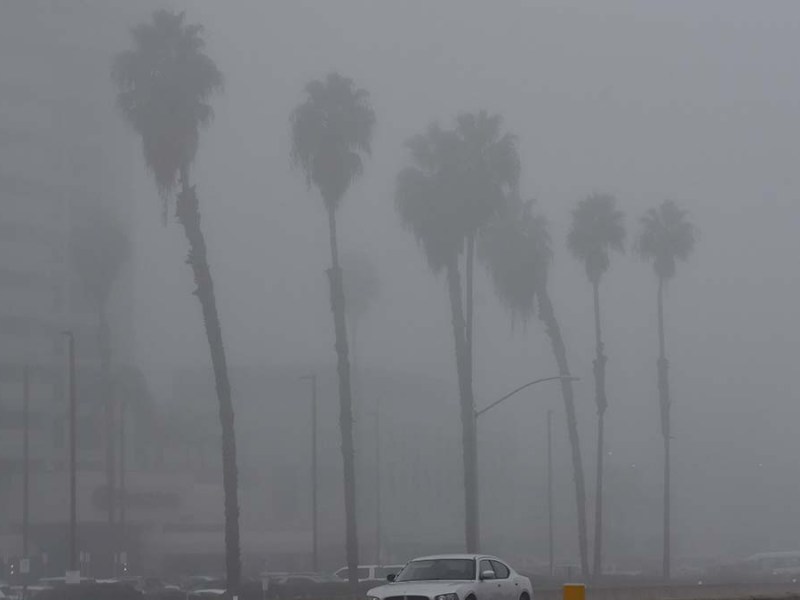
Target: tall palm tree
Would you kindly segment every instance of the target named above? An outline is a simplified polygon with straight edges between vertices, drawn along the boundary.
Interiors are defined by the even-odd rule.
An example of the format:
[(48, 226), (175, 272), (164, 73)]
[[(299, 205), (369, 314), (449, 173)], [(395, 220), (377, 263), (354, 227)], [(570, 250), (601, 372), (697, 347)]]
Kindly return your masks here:
[(350, 184), (363, 172), (363, 158), (370, 153), (375, 116), (366, 90), (357, 88), (353, 81), (336, 73), (331, 73), (323, 80), (312, 81), (305, 86), (305, 99), (294, 110), (291, 116), (292, 140), (291, 160), (303, 171), (309, 186), (313, 184), (320, 192), (328, 218), (332, 267), (328, 272), (330, 287), (330, 300), (334, 319), (340, 404), (340, 423), (344, 469), (346, 528), (346, 547), (349, 581), (353, 585), (357, 584), (358, 542), (355, 508), (355, 475), (353, 437), (351, 377), (348, 350), (345, 301), (338, 247), (336, 213)]
[(571, 446), (577, 508), (579, 543), (582, 574), (585, 578), (589, 574), (588, 554), (585, 483), (572, 384), (566, 349), (553, 304), (548, 291), (548, 275), (552, 254), (551, 243), (546, 218), (534, 211), (534, 201), (523, 202), (517, 195), (511, 195), (503, 210), (497, 214), (480, 238), (479, 256), (487, 266), (499, 299), (514, 317), (528, 318), (537, 312), (549, 338), (561, 378), (561, 389), (565, 407), (568, 434)]
[(162, 199), (162, 216), (166, 220), (171, 193), (180, 184), (176, 200), (176, 217), (182, 226), (190, 247), (187, 260), (192, 269), (196, 288), (194, 292), (200, 303), (211, 355), (221, 425), (223, 477), (225, 501), (225, 536), (227, 587), (234, 596), (238, 593), (241, 574), (239, 527), (238, 480), (233, 406), (226, 358), (213, 283), (208, 264), (206, 243), (200, 225), (200, 213), (196, 187), (190, 183), (190, 169), (198, 149), (200, 129), (210, 124), (213, 114), (209, 101), (212, 94), (222, 89), (223, 77), (212, 59), (205, 53), (202, 26), (185, 22), (185, 14), (159, 10), (154, 12), (150, 21), (132, 28), (133, 48), (117, 54), (112, 71), (112, 78), (118, 89), (117, 103), (125, 119), (141, 137), (145, 164), (152, 174)]
[(604, 417), (608, 405), (605, 386), (606, 368), (606, 357), (602, 340), (599, 289), (602, 276), (610, 267), (610, 251), (624, 252), (625, 231), (622, 212), (616, 208), (616, 200), (613, 196), (602, 194), (593, 194), (578, 203), (572, 214), (572, 224), (567, 239), (568, 247), (575, 258), (583, 263), (593, 291), (595, 331), (595, 357), (593, 365), (597, 411), (597, 460), (595, 506), (595, 526), (593, 568), (594, 577), (598, 578), (602, 576), (603, 503)]
[[(467, 552), (477, 552), (479, 547), (479, 520), (475, 412), (472, 375), (472, 288), (474, 244), (476, 235), (502, 204), (504, 194), (516, 188), (520, 169), (515, 136), (501, 131), (502, 118), (482, 111), (475, 114), (463, 114), (457, 117), (455, 128), (446, 130), (434, 124), (423, 134), (415, 136), (407, 143), (412, 164), (398, 174), (396, 204), (402, 222), (416, 237), (434, 274), (445, 271), (450, 303), (461, 411), (465, 498), (465, 537)], [(466, 311), (459, 264), (461, 255), (466, 251)]]
[(113, 536), (115, 528), (116, 494), (114, 423), (116, 414), (111, 372), (112, 345), (108, 316), (109, 301), (113, 286), (129, 255), (130, 244), (126, 231), (107, 208), (99, 207), (82, 215), (70, 238), (71, 259), (96, 312), (98, 341), (101, 363), (101, 388), (104, 396), (106, 481), (108, 497), (107, 515), (109, 530), (109, 539), (113, 546)]
[(636, 249), (641, 258), (651, 263), (658, 281), (657, 300), (659, 355), (657, 360), (659, 401), (661, 418), (661, 429), (664, 446), (663, 555), (662, 569), (665, 580), (670, 577), (671, 561), (670, 539), (671, 535), (670, 518), (671, 514), (670, 485), (670, 444), (671, 440), (670, 421), (670, 412), (671, 404), (669, 391), (668, 370), (669, 364), (666, 356), (663, 309), (663, 293), (665, 284), (675, 276), (677, 260), (686, 261), (693, 250), (696, 238), (696, 228), (687, 220), (687, 212), (680, 208), (674, 201), (666, 200), (656, 207), (649, 209), (641, 219), (641, 229), (636, 245)]

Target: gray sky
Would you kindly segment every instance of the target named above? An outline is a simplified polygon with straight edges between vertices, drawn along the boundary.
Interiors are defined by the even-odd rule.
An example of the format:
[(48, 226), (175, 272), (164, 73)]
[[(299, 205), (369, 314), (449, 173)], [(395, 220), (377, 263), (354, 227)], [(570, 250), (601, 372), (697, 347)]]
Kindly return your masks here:
[[(434, 375), (456, 386), (445, 286), (431, 275), (412, 237), (400, 228), (393, 204), (395, 176), (405, 163), (404, 141), (436, 118), (445, 124), (459, 111), (485, 108), (504, 115), (507, 129), (519, 135), (524, 195), (536, 197), (551, 221), (556, 253), (551, 287), (575, 374), (583, 377), (577, 388), (586, 464), (593, 464), (593, 432), (591, 294), (582, 269), (565, 251), (564, 238), (573, 204), (594, 190), (615, 194), (626, 213), (630, 239), (645, 209), (669, 197), (687, 208), (701, 233), (692, 262), (681, 265), (667, 295), (667, 344), (671, 359), (676, 445), (676, 535), (705, 549), (697, 527), (717, 528), (713, 543), (720, 548), (732, 526), (748, 519), (758, 500), (748, 488), (766, 470), (774, 488), (774, 545), (785, 544), (780, 523), (800, 517), (796, 501), (799, 480), (800, 385), (794, 370), (800, 347), (798, 257), (800, 93), (796, 56), (800, 55), (800, 6), (792, 2), (483, 2), (217, 1), (172, 2), (206, 27), (210, 53), (226, 76), (225, 94), (214, 101), (216, 120), (203, 137), (195, 171), (225, 339), (232, 363), (280, 365), (335, 361), (325, 270), (329, 261), (327, 230), (320, 198), (290, 167), (288, 117), (306, 82), (336, 68), (370, 92), (378, 120), (372, 156), (340, 213), (342, 246), (362, 248), (374, 257), (383, 281), (382, 297), (363, 329), (362, 346), (366, 364)], [(609, 392), (608, 443), (615, 461), (649, 465), (657, 482), (660, 448), (655, 380), (655, 279), (650, 269), (629, 254), (616, 259), (603, 285)], [(136, 333), (139, 358), (151, 371), (172, 363), (207, 365), (208, 355), (198, 307), (190, 296), (191, 274), (183, 262), (186, 245), (178, 226), (160, 227), (157, 195), (140, 162), (136, 184)], [(476, 395), (480, 403), (555, 369), (545, 335), (536, 321), (512, 331), (483, 274), (477, 279)], [(543, 411), (527, 395), (494, 415), (482, 443), (491, 444), (489, 432), (542, 432)], [(557, 388), (538, 388), (535, 397), (560, 410)], [(140, 140), (129, 134), (132, 158)]]

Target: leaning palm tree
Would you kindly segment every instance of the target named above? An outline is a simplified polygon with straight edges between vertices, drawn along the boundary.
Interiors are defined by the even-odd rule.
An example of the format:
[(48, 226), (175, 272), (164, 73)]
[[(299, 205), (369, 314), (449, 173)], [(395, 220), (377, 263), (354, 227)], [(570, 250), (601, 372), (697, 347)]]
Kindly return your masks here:
[(548, 335), (561, 378), (561, 389), (565, 407), (568, 434), (571, 445), (577, 509), (580, 558), (583, 577), (587, 577), (589, 572), (587, 532), (585, 483), (572, 384), (565, 345), (547, 286), (550, 262), (552, 258), (551, 242), (546, 220), (542, 215), (535, 212), (533, 201), (524, 202), (516, 195), (511, 195), (502, 211), (497, 214), (480, 238), (479, 256), (485, 263), (500, 301), (511, 313), (513, 318), (527, 319), (535, 313), (538, 304), (538, 317), (542, 322)]
[(593, 291), (595, 332), (595, 356), (593, 366), (597, 412), (597, 459), (595, 505), (595, 526), (593, 568), (594, 578), (602, 577), (603, 497), (604, 417), (608, 405), (605, 386), (606, 366), (607, 359), (602, 341), (599, 290), (601, 278), (610, 267), (610, 251), (624, 252), (625, 231), (622, 212), (616, 208), (616, 200), (613, 196), (602, 194), (593, 194), (580, 202), (572, 214), (572, 224), (567, 239), (568, 247), (576, 259), (583, 263)]
[(657, 360), (659, 401), (661, 418), (661, 429), (664, 446), (663, 557), (662, 569), (664, 579), (670, 578), (670, 538), (671, 534), (670, 519), (671, 512), (670, 499), (670, 444), (671, 440), (670, 421), (670, 410), (671, 406), (668, 377), (668, 361), (666, 356), (663, 308), (663, 293), (665, 284), (676, 275), (676, 264), (678, 260), (686, 261), (693, 250), (696, 238), (696, 228), (687, 220), (687, 212), (672, 201), (666, 200), (657, 207), (649, 209), (641, 219), (641, 229), (636, 245), (636, 249), (641, 258), (651, 263), (658, 281), (657, 296), (657, 308), (659, 347), (659, 355)]
[(129, 255), (130, 243), (126, 232), (118, 220), (104, 206), (82, 214), (70, 237), (71, 255), (72, 262), (96, 313), (97, 321), (98, 344), (101, 362), (101, 381), (105, 418), (106, 487), (108, 496), (107, 515), (109, 530), (109, 539), (113, 545), (116, 505), (115, 446), (114, 423), (116, 414), (111, 371), (111, 334), (108, 317), (109, 299), (115, 282)]
[(332, 72), (323, 80), (311, 81), (305, 88), (305, 99), (294, 110), (291, 116), (292, 140), (291, 160), (305, 173), (307, 184), (316, 186), (321, 195), (328, 219), (332, 267), (328, 272), (330, 287), (330, 299), (334, 320), (340, 404), (340, 420), (344, 474), (346, 527), (346, 549), (349, 581), (353, 585), (357, 584), (358, 542), (355, 508), (355, 475), (353, 439), (351, 377), (348, 350), (345, 300), (338, 248), (336, 214), (350, 185), (363, 172), (363, 158), (369, 154), (375, 118), (367, 91), (356, 87), (353, 80)]
[(190, 170), (198, 148), (200, 129), (210, 124), (213, 114), (208, 98), (222, 87), (222, 75), (213, 61), (205, 52), (202, 26), (186, 24), (185, 14), (157, 10), (151, 20), (132, 28), (133, 48), (117, 54), (112, 71), (112, 78), (118, 89), (117, 103), (125, 119), (141, 137), (145, 164), (153, 175), (162, 200), (162, 217), (166, 220), (171, 194), (180, 185), (175, 207), (177, 219), (182, 226), (190, 247), (187, 260), (192, 269), (196, 288), (194, 292), (201, 305), (215, 379), (222, 438), (222, 456), (225, 503), (225, 540), (227, 585), (233, 596), (238, 593), (241, 571), (239, 536), (238, 480), (233, 406), (225, 351), (213, 284), (208, 264), (206, 243), (200, 225), (199, 204), (195, 186), (190, 183)]
[[(425, 133), (414, 137), (407, 143), (412, 164), (401, 172), (397, 180), (396, 204), (402, 222), (416, 237), (434, 274), (445, 271), (450, 303), (461, 411), (465, 499), (465, 541), (468, 552), (477, 552), (479, 547), (479, 520), (476, 439), (472, 374), (472, 285), (474, 242), (477, 234), (502, 204), (504, 194), (516, 188), (520, 170), (515, 136), (501, 133), (502, 118), (482, 111), (475, 114), (466, 113), (459, 116), (453, 129), (445, 130), (434, 124)], [(466, 250), (466, 312), (459, 265), (461, 254)]]

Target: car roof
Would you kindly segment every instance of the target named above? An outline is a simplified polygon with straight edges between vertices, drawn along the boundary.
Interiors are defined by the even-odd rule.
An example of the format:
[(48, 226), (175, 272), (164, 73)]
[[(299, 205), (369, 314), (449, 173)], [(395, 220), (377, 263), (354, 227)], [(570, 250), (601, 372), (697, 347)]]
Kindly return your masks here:
[(415, 558), (410, 562), (421, 560), (434, 560), (457, 559), (479, 560), (480, 559), (496, 560), (502, 562), (500, 559), (494, 556), (481, 554), (443, 554), (439, 555), (434, 555)]

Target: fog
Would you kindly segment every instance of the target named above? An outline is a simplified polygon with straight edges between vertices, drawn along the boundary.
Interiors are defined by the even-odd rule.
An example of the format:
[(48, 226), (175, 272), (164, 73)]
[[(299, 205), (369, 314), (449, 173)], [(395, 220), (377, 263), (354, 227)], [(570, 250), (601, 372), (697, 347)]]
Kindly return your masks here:
[[(258, 466), (289, 455), (284, 477), (305, 482), (308, 460), (305, 414), (284, 415), (283, 398), (306, 407), (308, 387), (296, 378), (313, 371), (320, 375), (321, 452), (333, 475), (321, 484), (320, 525), (339, 544), (328, 566), (345, 564), (336, 360), (327, 274), (331, 261), (326, 216), (319, 193), (291, 163), (290, 118), (307, 82), (337, 70), (368, 91), (376, 119), (371, 153), (338, 213), (340, 248), (367, 255), (373, 261), (381, 290), (359, 325), (356, 412), (356, 480), (362, 536), (372, 536), (374, 400), (381, 398), (384, 461), (385, 545), (396, 562), (429, 548), (463, 551), (463, 499), (458, 389), (445, 276), (432, 274), (413, 236), (402, 227), (395, 205), (396, 176), (409, 162), (405, 141), (435, 121), (448, 128), (457, 114), (485, 109), (503, 116), (503, 129), (518, 136), (521, 196), (534, 199), (551, 224), (554, 258), (549, 281), (573, 374), (592, 532), (596, 431), (592, 288), (565, 244), (573, 207), (594, 191), (614, 195), (625, 216), (628, 251), (614, 257), (602, 284), (607, 387), (605, 496), (607, 565), (660, 564), (662, 448), (657, 385), (656, 276), (631, 249), (643, 212), (668, 198), (679, 203), (699, 232), (694, 252), (666, 286), (665, 311), (672, 400), (673, 562), (731, 559), (760, 551), (800, 549), (800, 436), (800, 389), (794, 369), (800, 350), (798, 275), (800, 87), (796, 66), (800, 48), (800, 7), (791, 2), (487, 2), (253, 1), (118, 2), (61, 4), (35, 1), (30, 9), (5, 5), (2, 80), (27, 71), (51, 102), (92, 112), (88, 128), (55, 111), (52, 124), (37, 123), (42, 154), (63, 156), (86, 146), (72, 182), (112, 205), (130, 229), (132, 256), (112, 298), (114, 352), (142, 370), (159, 411), (175, 411), (179, 401), (206, 416), (215, 461), (220, 447), (208, 346), (186, 256), (187, 244), (174, 218), (163, 226), (159, 196), (141, 158), (140, 140), (120, 118), (109, 73), (114, 54), (131, 46), (129, 29), (160, 7), (186, 11), (187, 22), (203, 24), (208, 53), (225, 77), (224, 92), (211, 98), (215, 119), (201, 135), (194, 172), (237, 412), (243, 470), (257, 484), (242, 487), (243, 522), (254, 522), (262, 497), (287, 484), (274, 468), (262, 477)], [(482, 537), (486, 551), (534, 560), (546, 560), (546, 412), (553, 410), (557, 557), (576, 564), (575, 501), (563, 403), (558, 382), (536, 385), (480, 419), (478, 430)], [(546, 334), (537, 317), (512, 323), (482, 265), (475, 279), (474, 386), (477, 409), (533, 378), (559, 375)], [(58, 40), (34, 55), (20, 50), (29, 38)], [(206, 381), (191, 393), (175, 391), (181, 379)], [(8, 109), (0, 130), (19, 124)], [(49, 186), (60, 185), (58, 169), (45, 175)], [(307, 503), (307, 490), (297, 482), (299, 504)]]

